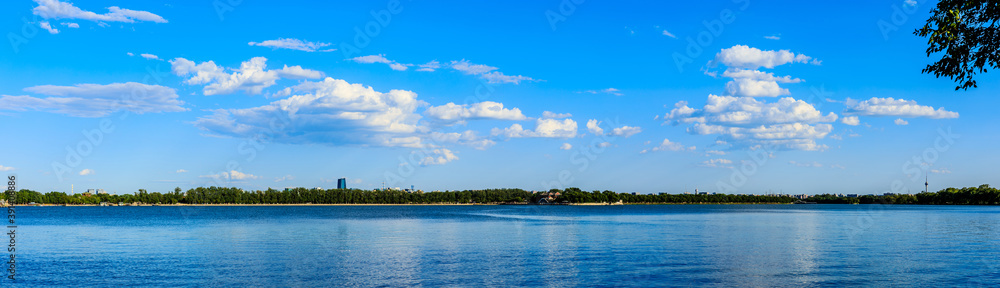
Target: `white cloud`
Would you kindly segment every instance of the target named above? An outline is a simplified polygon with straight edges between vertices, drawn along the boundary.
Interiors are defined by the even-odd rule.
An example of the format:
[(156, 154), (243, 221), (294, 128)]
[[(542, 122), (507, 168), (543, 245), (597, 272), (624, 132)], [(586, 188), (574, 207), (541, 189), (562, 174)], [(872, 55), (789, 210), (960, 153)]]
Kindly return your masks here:
[(33, 14), (41, 17), (45, 19), (76, 19), (87, 20), (97, 22), (116, 22), (133, 23), (141, 21), (160, 23), (167, 23), (167, 20), (151, 12), (125, 9), (114, 6), (108, 7), (108, 13), (102, 14), (98, 14), (94, 12), (83, 10), (75, 6), (71, 3), (54, 0), (33, 0), (40, 5), (32, 9)]
[(83, 176), (90, 175), (94, 174), (94, 171), (91, 169), (82, 169), (78, 174), (78, 175)]
[(477, 75), (491, 83), (495, 84), (498, 83), (504, 84), (509, 83), (518, 84), (522, 81), (526, 81), (531, 82), (539, 80), (524, 76), (518, 75), (516, 76), (506, 75), (500, 72), (496, 71), (499, 68), (480, 64), (474, 64), (464, 59), (459, 61), (453, 61), (449, 64), (449, 68), (471, 75)]
[(662, 35), (667, 36), (672, 38), (676, 38), (674, 39), (678, 38), (673, 34), (667, 31), (668, 30), (663, 30), (662, 33)]
[(64, 86), (46, 85), (24, 88), (25, 91), (51, 96), (42, 98), (27, 96), (12, 96), (6, 95), (0, 96), (0, 109), (20, 111), (32, 110), (63, 114), (76, 117), (102, 117), (119, 110), (124, 110), (139, 114), (145, 113), (176, 112), (186, 111), (173, 88), (156, 85), (149, 85), (133, 82), (115, 83), (105, 85), (95, 84), (78, 84), (74, 86)]
[(711, 159), (703, 162), (700, 166), (706, 167), (717, 168), (733, 168), (732, 163), (732, 161), (727, 159)]
[(430, 132), (430, 140), (434, 143), (456, 143), (469, 146), (479, 150), (484, 150), (496, 144), (495, 141), (479, 137), (475, 131), (467, 130), (462, 133), (452, 132), (448, 133), (438, 132)]
[(412, 64), (404, 64), (393, 61), (385, 58), (383, 54), (373, 55), (361, 56), (349, 59), (347, 60), (353, 61), (359, 63), (366, 64), (379, 63), (386, 64), (393, 70), (399, 71), (403, 71), (407, 70), (409, 66), (412, 66)]
[(739, 78), (728, 82), (726, 85), (726, 92), (730, 95), (752, 97), (775, 97), (790, 94), (789, 90), (784, 88), (780, 88), (776, 81), (763, 81), (746, 78)]
[(51, 34), (58, 34), (59, 32), (59, 30), (52, 27), (49, 22), (45, 21), (41, 21), (39, 24), (40, 27), (46, 30)]
[(59, 24), (61, 24), (69, 28), (78, 28), (80, 27), (78, 23), (67, 22), (63, 22)]
[(768, 36), (764, 36), (765, 39), (774, 40), (780, 40), (780, 36), (774, 35), (770, 35)]
[(617, 128), (613, 128), (611, 133), (610, 134), (610, 135), (618, 137), (623, 137), (627, 138), (634, 135), (639, 133), (642, 131), (641, 127), (624, 126)]
[(612, 147), (613, 145), (612, 143), (608, 142), (602, 142), (595, 145), (598, 148), (603, 148)]
[(556, 113), (549, 111), (544, 111), (542, 114), (542, 118), (549, 118), (556, 119), (567, 118), (573, 116), (569, 113)]
[(11, 171), (15, 169), (13, 167), (9, 167), (1, 165), (0, 166), (0, 171)]
[(586, 125), (589, 132), (595, 135), (599, 136), (604, 134), (604, 129), (599, 126), (601, 122), (596, 120), (597, 119), (592, 119), (588, 121)]
[(643, 150), (639, 153), (646, 153), (652, 151), (652, 152), (663, 151), (692, 151), (696, 149), (695, 145), (686, 147), (682, 144), (670, 141), (670, 140), (665, 138), (659, 145), (648, 150)]
[(249, 42), (248, 45), (255, 46), (268, 47), (274, 49), (288, 49), (309, 52), (329, 52), (337, 50), (335, 49), (321, 49), (331, 45), (331, 43), (313, 42), (290, 38), (280, 38), (276, 40), (267, 40), (260, 42)]
[(909, 124), (908, 121), (904, 120), (900, 118), (898, 118), (893, 122), (897, 125), (907, 125)]
[(858, 117), (856, 116), (846, 116), (841, 119), (842, 123), (847, 125), (854, 126), (860, 125), (860, 121)]
[(789, 161), (789, 164), (791, 164), (798, 167), (811, 167), (818, 168), (823, 167), (823, 165), (817, 162), (806, 162), (806, 163), (794, 161)]
[(945, 110), (943, 107), (936, 109), (930, 106), (924, 106), (918, 105), (916, 101), (890, 98), (882, 98), (874, 97), (868, 100), (860, 101), (848, 98), (845, 104), (847, 107), (844, 113), (850, 115), (873, 116), (921, 117), (936, 119), (958, 118), (960, 113)]
[(175, 173), (184, 173), (188, 172), (187, 170), (183, 169), (179, 169), (175, 171), (177, 172)]
[(158, 56), (153, 54), (143, 53), (144, 54), (140, 54), (140, 56), (146, 59), (153, 60), (161, 60)]
[(943, 168), (939, 169), (931, 169), (930, 172), (936, 174), (949, 174), (953, 173), (948, 169), (946, 168)]
[(568, 143), (563, 143), (559, 148), (559, 149), (564, 150), (568, 150), (572, 149), (572, 145)]
[(457, 105), (453, 103), (448, 103), (444, 105), (429, 107), (424, 114), (431, 118), (446, 121), (463, 121), (471, 119), (487, 119), (510, 120), (523, 120), (527, 119), (518, 108), (512, 108), (508, 109), (501, 103), (490, 101), (476, 103), (467, 105)]
[(793, 53), (788, 50), (762, 50), (744, 45), (736, 45), (732, 47), (723, 49), (717, 54), (713, 61), (714, 64), (723, 64), (729, 67), (736, 68), (756, 69), (760, 67), (771, 68), (781, 65), (791, 63), (809, 63), (817, 65), (821, 62), (812, 58), (812, 57), (801, 54), (797, 54)]
[(917, 5), (919, 3), (915, 0), (904, 0), (904, 5), (912, 7)]
[[(277, 80), (282, 78), (291, 79), (317, 79), (322, 77), (323, 73), (315, 70), (305, 69), (300, 66), (290, 66), (285, 65), (282, 69), (266, 70), (266, 57), (255, 57), (242, 63), (239, 69), (227, 69), (216, 65), (213, 61), (203, 62), (199, 64), (184, 58), (176, 58), (170, 61), (174, 74), (183, 77), (189, 77), (184, 83), (191, 85), (204, 85), (203, 94), (208, 95), (229, 94), (241, 89), (249, 94), (260, 94), (266, 88), (276, 84)], [(233, 70), (232, 75), (226, 70)]]
[(597, 90), (588, 90), (577, 92), (578, 93), (582, 93), (597, 94), (601, 93), (602, 94), (609, 94), (617, 96), (621, 96), (625, 95), (619, 91), (621, 90), (614, 88), (605, 88), (607, 89)]
[(290, 175), (286, 175), (284, 176), (275, 178), (275, 182), (279, 182), (286, 181), (294, 180), (295, 178), (294, 176)]
[[(426, 156), (421, 160), (420, 165), (442, 165), (455, 160), (459, 159), (451, 150), (443, 148), (435, 149), (426, 154)], [(417, 153), (416, 151), (412, 153)]]
[(320, 143), (336, 145), (388, 146), (422, 148), (422, 137), (426, 129), (417, 124), (421, 116), (414, 112), (422, 103), (414, 92), (403, 90), (393, 90), (383, 93), (362, 85), (328, 77), (320, 82), (305, 82), (291, 88), (302, 93), (261, 106), (243, 109), (223, 109), (213, 110), (213, 114), (194, 121), (196, 126), (217, 135), (240, 137), (252, 137), (260, 133), (267, 133), (275, 141), (287, 143)]
[(726, 155), (727, 153), (723, 151), (713, 150), (710, 150), (706, 151), (706, 156), (715, 155)]
[(772, 81), (780, 83), (799, 83), (803, 81), (802, 79), (794, 78), (790, 76), (777, 77), (772, 73), (748, 69), (728, 69), (723, 72), (722, 77), (731, 78), (744, 78), (763, 81)]
[(440, 63), (436, 60), (434, 60), (423, 64), (419, 64), (416, 66), (421, 67), (416, 70), (419, 71), (432, 72), (441, 67)]
[(135, 55), (131, 52), (130, 52), (125, 53), (129, 56), (133, 56)]
[(576, 122), (571, 119), (563, 119), (562, 121), (555, 119), (536, 119), (536, 127), (534, 131), (530, 130), (526, 130), (519, 124), (514, 124), (510, 127), (502, 129), (497, 128), (493, 128), (492, 133), (493, 136), (503, 136), (509, 138), (536, 137), (545, 138), (571, 138), (576, 136), (578, 126)]
[(257, 179), (261, 177), (247, 173), (244, 173), (235, 170), (227, 171), (229, 172), (224, 171), (217, 174), (203, 175), (198, 177), (207, 178), (224, 179), (228, 181), (239, 180)]
[(763, 124), (806, 123), (833, 122), (839, 117), (831, 112), (824, 116), (809, 103), (789, 97), (780, 98), (776, 103), (766, 103), (753, 98), (709, 95), (706, 105), (701, 109), (695, 109), (687, 106), (687, 101), (681, 101), (676, 104), (674, 109), (663, 118), (669, 123), (675, 124), (688, 123), (701, 123), (734, 126), (751, 126)]

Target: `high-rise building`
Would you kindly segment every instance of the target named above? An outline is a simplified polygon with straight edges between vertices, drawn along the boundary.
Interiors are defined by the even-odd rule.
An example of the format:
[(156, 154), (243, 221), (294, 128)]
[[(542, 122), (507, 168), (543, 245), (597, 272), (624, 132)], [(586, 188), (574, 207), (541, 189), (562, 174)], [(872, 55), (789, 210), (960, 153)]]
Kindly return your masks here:
[(339, 178), (337, 182), (337, 189), (347, 189), (346, 178)]

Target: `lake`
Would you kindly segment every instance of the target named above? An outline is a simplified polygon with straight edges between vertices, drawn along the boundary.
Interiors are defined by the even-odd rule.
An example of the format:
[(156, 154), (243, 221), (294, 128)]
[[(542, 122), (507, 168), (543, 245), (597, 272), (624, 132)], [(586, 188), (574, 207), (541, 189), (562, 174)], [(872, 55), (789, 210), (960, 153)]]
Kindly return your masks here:
[(239, 287), (422, 286), (427, 287), (534, 286), (556, 287), (595, 286), (649, 287), (654, 286), (789, 286), (993, 286), (1000, 282), (1000, 207), (967, 206), (851, 205), (637, 205), (613, 206), (296, 206), (196, 207), (18, 207), (17, 280), (14, 287), (116, 286)]

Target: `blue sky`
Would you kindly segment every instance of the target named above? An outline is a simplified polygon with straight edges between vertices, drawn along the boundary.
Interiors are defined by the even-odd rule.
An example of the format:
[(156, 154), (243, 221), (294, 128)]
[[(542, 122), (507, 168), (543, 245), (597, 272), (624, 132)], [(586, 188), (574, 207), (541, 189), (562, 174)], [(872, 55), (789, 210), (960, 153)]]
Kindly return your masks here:
[(117, 194), (215, 185), (257, 189), (293, 187), (335, 187), (337, 178), (346, 177), (351, 188), (415, 187), (426, 191), (507, 187), (534, 190), (569, 187), (639, 193), (702, 191), (760, 194), (770, 191), (796, 194), (914, 192), (923, 190), (923, 175), (929, 175), (932, 190), (996, 183), (997, 102), (997, 74), (979, 75), (979, 88), (954, 92), (954, 82), (919, 73), (932, 60), (924, 54), (926, 40), (910, 33), (923, 24), (934, 1), (872, 1), (817, 3), (737, 1), (670, 3), (579, 1), (349, 1), (283, 1), (281, 6), (249, 1), (74, 1), (39, 0), (0, 2), (7, 43), (0, 50), (0, 125), (7, 139), (0, 146), (0, 170), (20, 176), (20, 187), (49, 192), (102, 188)]

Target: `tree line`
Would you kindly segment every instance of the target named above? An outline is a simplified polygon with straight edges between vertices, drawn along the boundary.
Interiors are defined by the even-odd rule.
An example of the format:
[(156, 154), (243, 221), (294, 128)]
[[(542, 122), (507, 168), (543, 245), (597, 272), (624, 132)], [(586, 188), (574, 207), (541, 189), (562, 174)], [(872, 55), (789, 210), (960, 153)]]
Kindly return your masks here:
[[(24, 189), (17, 192), (16, 204), (99, 204), (103, 202), (116, 203), (169, 204), (389, 204), (497, 204), (538, 203), (545, 197), (545, 203), (615, 203), (620, 201), (624, 204), (743, 203), (793, 203), (796, 199), (785, 196), (740, 195), (728, 194), (637, 194), (608, 191), (584, 191), (578, 188), (555, 189), (536, 193), (519, 189), (494, 189), (415, 193), (411, 193), (395, 190), (321, 189), (296, 188), (279, 190), (273, 189), (249, 191), (233, 187), (194, 187), (184, 192), (179, 187), (170, 192), (148, 192), (143, 188), (132, 194), (115, 195), (105, 194), (90, 195), (82, 194), (71, 195), (56, 191), (45, 193)], [(932, 193), (889, 195), (864, 195), (857, 197), (840, 197), (828, 194), (812, 196), (804, 200), (808, 202), (844, 204), (926, 204), (949, 205), (1000, 205), (1000, 190), (984, 184), (978, 187), (948, 188)]]
[(953, 188), (948, 188), (935, 192), (924, 192), (912, 195), (908, 194), (882, 195), (863, 195), (856, 197), (840, 197), (828, 194), (816, 195), (806, 199), (807, 202), (838, 204), (914, 204), (937, 205), (1000, 205), (1000, 190), (990, 187), (986, 183), (977, 187)]

